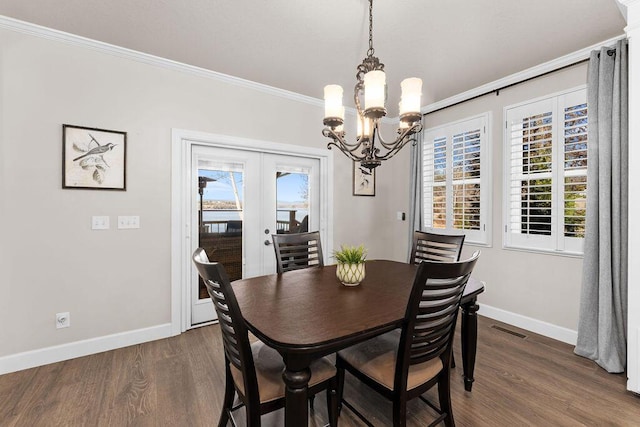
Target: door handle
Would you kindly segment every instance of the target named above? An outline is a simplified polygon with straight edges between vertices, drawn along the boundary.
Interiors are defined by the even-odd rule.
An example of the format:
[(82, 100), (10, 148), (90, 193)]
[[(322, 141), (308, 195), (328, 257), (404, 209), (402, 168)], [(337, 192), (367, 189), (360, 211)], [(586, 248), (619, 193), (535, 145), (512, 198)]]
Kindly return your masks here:
[(265, 240), (264, 243), (265, 246), (268, 246), (272, 244), (273, 243), (269, 240)]

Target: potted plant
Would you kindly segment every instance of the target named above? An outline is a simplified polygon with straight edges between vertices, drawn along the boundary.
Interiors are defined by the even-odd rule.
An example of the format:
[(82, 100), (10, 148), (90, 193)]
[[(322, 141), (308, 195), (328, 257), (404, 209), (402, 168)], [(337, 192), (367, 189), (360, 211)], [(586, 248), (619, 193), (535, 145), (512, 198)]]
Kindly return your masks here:
[(333, 256), (337, 262), (336, 275), (339, 280), (346, 286), (357, 286), (365, 277), (365, 270), (366, 250), (363, 245), (357, 246), (359, 247), (341, 245), (341, 250), (333, 252)]

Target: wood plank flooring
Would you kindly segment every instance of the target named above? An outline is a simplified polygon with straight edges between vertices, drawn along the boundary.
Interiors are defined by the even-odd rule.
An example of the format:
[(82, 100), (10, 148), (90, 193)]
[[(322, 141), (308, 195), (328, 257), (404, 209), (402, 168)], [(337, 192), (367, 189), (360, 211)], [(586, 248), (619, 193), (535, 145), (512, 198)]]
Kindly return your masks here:
[[(189, 331), (179, 336), (0, 376), (0, 426), (195, 426), (216, 425), (222, 400), (224, 380), (223, 359), (218, 325), (213, 325)], [(640, 398), (625, 390), (626, 376), (608, 374), (592, 362), (573, 354), (571, 346), (512, 327), (487, 318), (479, 317), (479, 342), (474, 387), (471, 393), (465, 392), (463, 385), (459, 341), (457, 336), (454, 353), (459, 364), (452, 372), (452, 394), (455, 422), (460, 426), (640, 426)], [(376, 426), (391, 426), (391, 404), (348, 375), (344, 396), (365, 413)], [(428, 425), (433, 415), (428, 406), (416, 399), (408, 404), (408, 426)], [(309, 425), (318, 427), (326, 423), (326, 403), (323, 395), (318, 395)], [(283, 410), (263, 417), (263, 426), (283, 426)], [(339, 420), (339, 426), (361, 426), (360, 422), (345, 408)], [(524, 339), (492, 327), (494, 325), (524, 334)], [(244, 421), (241, 409), (236, 417), (242, 426)], [(426, 395), (435, 399), (436, 394), (432, 391)]]

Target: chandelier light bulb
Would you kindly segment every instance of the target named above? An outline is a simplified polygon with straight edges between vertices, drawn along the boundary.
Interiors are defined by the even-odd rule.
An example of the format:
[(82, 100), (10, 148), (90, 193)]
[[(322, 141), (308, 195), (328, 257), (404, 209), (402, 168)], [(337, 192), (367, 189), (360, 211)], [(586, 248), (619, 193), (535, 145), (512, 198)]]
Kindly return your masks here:
[(421, 102), (422, 82), (421, 78), (406, 78), (401, 83), (401, 88), (402, 92), (401, 94), (400, 109), (399, 113), (401, 117), (408, 113), (420, 113)]
[(365, 110), (376, 109), (384, 109), (385, 96), (386, 76), (384, 72), (385, 71), (377, 70), (367, 72), (364, 76)]
[(339, 118), (344, 120), (343, 93), (343, 88), (339, 85), (326, 85), (324, 88), (325, 110), (325, 118)]
[[(357, 122), (357, 138), (360, 139), (363, 137), (368, 139), (371, 135), (371, 121), (365, 117), (364, 117), (359, 116)], [(364, 124), (364, 132), (363, 129), (363, 122)]]

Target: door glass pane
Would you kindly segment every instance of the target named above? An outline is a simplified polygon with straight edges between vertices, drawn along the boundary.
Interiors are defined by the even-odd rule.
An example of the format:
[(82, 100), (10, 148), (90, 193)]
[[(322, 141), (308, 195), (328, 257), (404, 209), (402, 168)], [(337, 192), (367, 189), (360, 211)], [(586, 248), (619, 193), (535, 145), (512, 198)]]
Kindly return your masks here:
[[(203, 248), (212, 262), (220, 262), (224, 267), (231, 281), (242, 278), (242, 265), (243, 241), (242, 237), (243, 223), (243, 172), (232, 167), (213, 168), (198, 168), (199, 198), (198, 217), (199, 227), (199, 246)], [(202, 299), (210, 297), (200, 277), (199, 282), (199, 298)]]
[(305, 171), (278, 171), (276, 174), (276, 207), (277, 229), (277, 234), (298, 233), (309, 231), (309, 174)]

